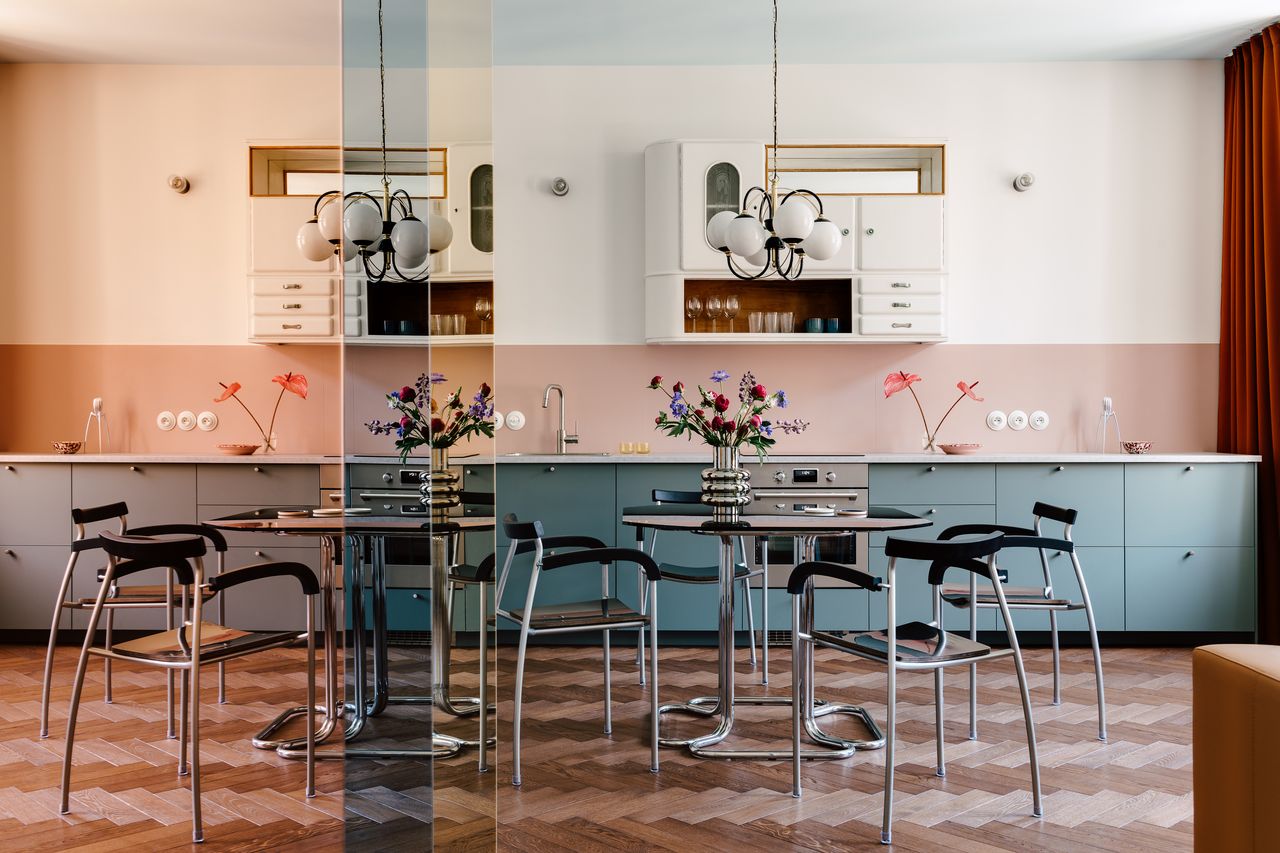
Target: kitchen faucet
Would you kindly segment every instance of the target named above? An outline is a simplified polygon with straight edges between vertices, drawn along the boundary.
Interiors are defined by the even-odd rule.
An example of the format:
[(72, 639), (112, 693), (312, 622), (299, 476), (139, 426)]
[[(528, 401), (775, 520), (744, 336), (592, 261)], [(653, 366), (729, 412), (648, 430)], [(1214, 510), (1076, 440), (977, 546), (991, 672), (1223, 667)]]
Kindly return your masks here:
[(556, 454), (565, 454), (567, 445), (577, 444), (580, 436), (566, 433), (564, 392), (561, 386), (553, 383), (546, 386), (542, 405), (544, 409), (549, 408), (550, 393), (553, 389), (559, 393), (559, 426), (556, 433)]

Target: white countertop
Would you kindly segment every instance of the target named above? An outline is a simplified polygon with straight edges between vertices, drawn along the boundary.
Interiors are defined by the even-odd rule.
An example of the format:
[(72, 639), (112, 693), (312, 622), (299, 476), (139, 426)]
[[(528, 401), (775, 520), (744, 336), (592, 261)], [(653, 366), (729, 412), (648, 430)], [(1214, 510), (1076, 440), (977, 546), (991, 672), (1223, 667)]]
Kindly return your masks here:
[(342, 457), (313, 454), (280, 454), (237, 456), (221, 454), (127, 453), (87, 454), (21, 453), (0, 453), (0, 465), (18, 463), (67, 463), (84, 464), (103, 463), (126, 464), (244, 464), (258, 465), (271, 464), (315, 465), (343, 463)]
[[(1041, 453), (991, 453), (967, 455), (954, 455), (901, 452), (873, 452), (864, 454), (773, 454), (768, 457), (769, 462), (788, 464), (811, 464), (818, 460), (851, 463), (961, 464), (1024, 463), (1055, 464), (1080, 463), (1160, 463), (1199, 464), (1261, 462), (1261, 456), (1199, 452), (1149, 454), (1045, 452)], [(458, 464), (524, 463), (543, 464), (710, 464), (710, 452), (671, 454), (533, 454), (486, 456), (450, 456), (451, 462)], [(351, 463), (400, 465), (399, 456), (376, 456), (348, 455), (346, 461)], [(411, 456), (406, 464), (429, 464), (427, 457)], [(754, 464), (755, 455), (743, 453), (743, 464)]]

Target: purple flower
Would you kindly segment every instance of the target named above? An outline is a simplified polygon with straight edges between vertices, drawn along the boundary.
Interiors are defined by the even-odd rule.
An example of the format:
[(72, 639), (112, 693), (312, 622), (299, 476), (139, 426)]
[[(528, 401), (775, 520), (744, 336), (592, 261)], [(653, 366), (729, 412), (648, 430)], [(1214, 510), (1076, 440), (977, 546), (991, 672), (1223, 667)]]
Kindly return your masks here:
[(788, 401), (786, 396), (786, 392), (782, 390), (779, 390), (775, 392), (778, 408), (786, 408), (788, 405)]
[(726, 371), (722, 370), (715, 370), (710, 378), (711, 381), (719, 383), (723, 382), (730, 378), (730, 374)]
[(688, 411), (688, 405), (682, 398), (676, 397), (670, 404), (670, 410), (673, 415), (677, 417), (684, 417)]
[(431, 384), (439, 384), (447, 381), (446, 377), (442, 373), (434, 372), (430, 376), (430, 380)]
[(761, 429), (763, 433), (766, 437), (771, 437), (773, 433), (772, 423), (765, 421), (761, 425)]
[(792, 435), (804, 432), (810, 424), (808, 422), (798, 419), (794, 419), (789, 421), (779, 421), (777, 425), (785, 434)]
[(753, 373), (750, 371), (746, 371), (741, 378), (739, 386), (739, 401), (745, 401), (751, 398), (752, 390), (757, 383)]

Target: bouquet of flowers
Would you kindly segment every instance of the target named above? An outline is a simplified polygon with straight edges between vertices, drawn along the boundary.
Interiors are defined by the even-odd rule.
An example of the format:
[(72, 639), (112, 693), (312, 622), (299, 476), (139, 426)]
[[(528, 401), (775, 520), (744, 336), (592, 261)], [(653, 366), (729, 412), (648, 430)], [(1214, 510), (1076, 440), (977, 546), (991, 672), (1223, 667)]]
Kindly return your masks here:
[(978, 402), (983, 402), (984, 398), (977, 396), (974, 390), (980, 382), (976, 380), (969, 384), (963, 381), (957, 382), (956, 387), (961, 393), (947, 410), (931, 432), (920, 401), (911, 385), (922, 380), (922, 377), (916, 374), (903, 371), (890, 372), (885, 378), (883, 383), (885, 399), (905, 389), (912, 395), (920, 415), (925, 433), (924, 445), (927, 450), (934, 450), (938, 432), (956, 406), (967, 397)]
[(766, 419), (766, 413), (773, 408), (786, 408), (789, 402), (785, 391), (768, 392), (764, 385), (758, 383), (750, 371), (744, 373), (739, 383), (736, 402), (724, 393), (724, 383), (731, 378), (727, 371), (717, 370), (709, 378), (716, 386), (711, 390), (699, 385), (692, 400), (686, 396), (685, 383), (678, 381), (668, 390), (663, 384), (661, 376), (654, 376), (647, 387), (664, 392), (670, 400), (667, 410), (660, 412), (655, 420), (655, 428), (673, 437), (685, 435), (691, 440), (695, 435), (711, 446), (737, 448), (746, 445), (753, 447), (762, 461), (775, 443), (773, 436), (775, 426), (786, 434), (802, 433), (810, 424), (797, 419), (773, 422)]
[(469, 404), (463, 404), (461, 387), (439, 399), (432, 387), (447, 382), (443, 373), (421, 374), (413, 385), (389, 392), (386, 397), (389, 408), (401, 414), (398, 420), (372, 420), (365, 425), (375, 435), (396, 435), (395, 445), (399, 450), (403, 462), (415, 448), (425, 445), (435, 448), (447, 448), (476, 434), (492, 437), (494, 433), (494, 409), (492, 388), (483, 382)]
[(286, 391), (293, 393), (303, 399), (307, 398), (309, 390), (308, 379), (300, 373), (289, 372), (285, 374), (274, 376), (271, 381), (281, 386), (281, 390), (278, 394), (268, 427), (264, 429), (259, 421), (248, 407), (237, 395), (243, 386), (238, 382), (227, 383), (219, 382), (224, 392), (213, 400), (216, 404), (233, 398), (246, 412), (263, 438), (264, 453), (274, 449), (274, 426), (279, 407)]

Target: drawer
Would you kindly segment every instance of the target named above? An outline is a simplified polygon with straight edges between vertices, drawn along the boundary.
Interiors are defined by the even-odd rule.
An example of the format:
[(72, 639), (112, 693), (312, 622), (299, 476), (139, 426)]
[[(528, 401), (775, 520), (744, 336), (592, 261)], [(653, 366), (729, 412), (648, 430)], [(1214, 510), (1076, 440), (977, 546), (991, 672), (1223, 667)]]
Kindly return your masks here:
[(1253, 548), (1216, 547), (1190, 549), (1179, 547), (1133, 547), (1125, 549), (1126, 631), (1253, 631), (1255, 626), (1255, 553)]
[[(79, 464), (72, 468), (72, 502), (75, 507), (89, 507), (125, 500), (129, 510), (127, 521), (130, 527), (167, 523), (191, 523), (197, 520), (196, 501), (196, 465), (138, 463), (134, 465), (118, 464)], [(91, 531), (106, 529), (113, 525), (100, 524), (90, 526)]]
[(861, 296), (859, 302), (861, 315), (876, 314), (941, 314), (943, 308), (941, 295), (906, 294), (880, 295)]
[[(1085, 547), (1076, 549), (1100, 631), (1125, 631), (1125, 551), (1119, 547)], [(1038, 551), (1026, 549), (1006, 549), (998, 555), (998, 565), (1009, 572), (1009, 585), (1042, 588), (1044, 577)], [(1050, 576), (1056, 595), (1080, 601), (1081, 595), (1069, 555), (1056, 552), (1047, 552)], [(1015, 611), (1011, 613), (1016, 630), (1048, 631), (1049, 619), (1046, 611)], [(969, 611), (948, 606), (944, 614), (948, 630), (965, 633), (968, 625)], [(1084, 611), (1058, 613), (1059, 630), (1088, 631)], [(979, 610), (978, 622), (980, 630), (996, 630), (1000, 624), (995, 609)], [(964, 571), (953, 570), (947, 574), (947, 583), (968, 583), (968, 576)], [(990, 592), (990, 583), (979, 577), (978, 592)]]
[(348, 275), (343, 277), (342, 288), (343, 297), (360, 297), (365, 295), (366, 289), (365, 279), (354, 276)]
[(944, 277), (935, 275), (900, 274), (892, 276), (863, 276), (859, 278), (858, 289), (859, 294), (886, 294), (896, 296), (915, 296), (923, 294), (942, 294)]
[(318, 504), (320, 507), (335, 508), (344, 506), (345, 490), (339, 489), (322, 489)]
[(1200, 465), (1145, 463), (1125, 465), (1125, 545), (1134, 546), (1254, 546), (1256, 513), (1254, 466), (1247, 464), (1204, 464)]
[[(1120, 464), (1067, 463), (1063, 464), (999, 464), (996, 469), (997, 517), (1001, 523), (1031, 527), (1033, 504), (1038, 501), (1079, 511), (1078, 523), (1073, 530), (1073, 539), (1081, 545), (1121, 546), (1125, 544), (1124, 519), (1124, 469)], [(1061, 524), (1045, 519), (1042, 529), (1049, 536), (1060, 537), (1063, 529)]]
[(334, 322), (332, 316), (309, 316), (285, 317), (266, 315), (254, 315), (251, 320), (251, 333), (253, 337), (260, 338), (305, 337), (328, 337), (333, 335)]
[(320, 489), (318, 467), (310, 465), (257, 464), (226, 464), (207, 464), (197, 466), (198, 502), (202, 505), (218, 505), (247, 504), (255, 507), (295, 505), (313, 506)]
[(13, 463), (0, 466), (0, 542), (9, 545), (60, 545), (65, 549), (72, 536), (71, 507), (72, 466), (68, 464)]
[(988, 504), (984, 505), (964, 504), (937, 504), (935, 505), (894, 505), (898, 508), (926, 519), (932, 522), (931, 526), (905, 530), (891, 534), (876, 531), (870, 534), (869, 544), (874, 547), (883, 547), (888, 534), (899, 538), (935, 540), (944, 530), (954, 525), (972, 523), (994, 523), (996, 516), (995, 506)]
[[(67, 544), (39, 546), (13, 544), (0, 542), (0, 629), (38, 629), (47, 633), (52, 623), (54, 603), (69, 556)], [(103, 563), (99, 560), (84, 560), (81, 565), (87, 567), (78, 571), (78, 575), (92, 575)], [(80, 615), (75, 622), (75, 627), (84, 627), (85, 617)], [(70, 623), (64, 614), (61, 621), (64, 628)]]
[(339, 464), (324, 464), (319, 467), (320, 488), (324, 490), (342, 489), (344, 485), (343, 465)]
[(343, 321), (343, 334), (347, 337), (360, 337), (364, 336), (364, 323), (363, 318), (347, 316)]
[[(271, 578), (252, 582), (232, 588), (223, 593), (225, 600), (226, 624), (235, 628), (255, 630), (302, 630), (305, 626), (305, 601), (297, 581), (292, 578)], [(322, 556), (319, 546), (305, 547), (277, 547), (271, 543), (261, 547), (233, 547), (228, 549), (227, 570), (263, 562), (297, 562), (308, 566), (319, 576)], [(317, 629), (322, 627), (320, 595), (315, 598), (315, 625)]]
[(953, 462), (934, 464), (908, 463), (874, 464), (870, 467), (870, 494), (872, 504), (889, 506), (951, 504), (996, 504), (996, 481), (995, 466), (990, 464)]
[(328, 296), (273, 296), (255, 296), (253, 302), (253, 314), (261, 316), (329, 316), (333, 309), (333, 299)]
[(332, 296), (337, 279), (326, 277), (285, 276), (261, 276), (251, 278), (253, 296), (301, 296), (305, 295)]
[(943, 317), (939, 315), (913, 315), (909, 317), (897, 317), (890, 315), (873, 315), (859, 317), (859, 330), (862, 335), (877, 335), (911, 337), (930, 336), (941, 336), (943, 332)]
[(363, 315), (363, 302), (361, 298), (348, 296), (343, 299), (343, 309), (344, 317), (349, 318), (361, 318)]

